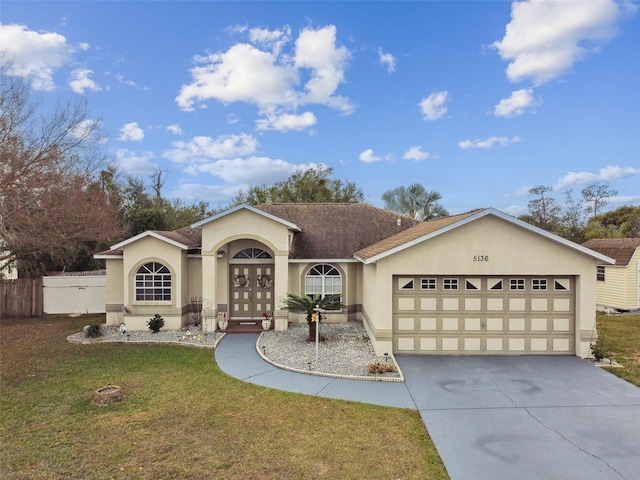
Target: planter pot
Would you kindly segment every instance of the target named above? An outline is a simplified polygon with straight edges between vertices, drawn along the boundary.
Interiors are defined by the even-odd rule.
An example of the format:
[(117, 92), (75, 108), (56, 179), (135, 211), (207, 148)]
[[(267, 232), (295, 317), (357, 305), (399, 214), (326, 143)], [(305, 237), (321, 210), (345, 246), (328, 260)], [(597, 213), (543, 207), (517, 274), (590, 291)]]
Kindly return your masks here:
[(221, 331), (225, 331), (228, 325), (228, 320), (226, 319), (219, 319), (218, 322), (218, 326)]
[(269, 318), (269, 320), (264, 319), (266, 320), (262, 320), (262, 326), (264, 330), (269, 330), (271, 327), (272, 322)]

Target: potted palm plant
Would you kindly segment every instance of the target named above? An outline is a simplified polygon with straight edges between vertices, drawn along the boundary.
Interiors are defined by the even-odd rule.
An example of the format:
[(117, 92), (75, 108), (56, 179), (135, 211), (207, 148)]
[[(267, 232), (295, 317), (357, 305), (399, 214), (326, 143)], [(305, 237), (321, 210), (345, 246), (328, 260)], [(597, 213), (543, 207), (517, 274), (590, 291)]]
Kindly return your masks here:
[(319, 294), (311, 296), (307, 295), (300, 296), (294, 294), (288, 293), (286, 298), (283, 302), (285, 309), (300, 313), (306, 314), (306, 318), (309, 328), (309, 332), (308, 341), (315, 341), (317, 324), (322, 321), (322, 311), (329, 310), (339, 310), (344, 306), (340, 300), (340, 295), (327, 295), (323, 297)]

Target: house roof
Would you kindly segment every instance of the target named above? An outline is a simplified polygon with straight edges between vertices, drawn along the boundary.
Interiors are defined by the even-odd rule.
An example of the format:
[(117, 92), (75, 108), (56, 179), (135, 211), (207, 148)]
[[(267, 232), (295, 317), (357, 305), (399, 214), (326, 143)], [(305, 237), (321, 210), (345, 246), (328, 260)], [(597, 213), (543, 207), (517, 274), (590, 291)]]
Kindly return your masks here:
[(355, 252), (354, 257), (366, 264), (374, 263), (378, 260), (461, 226), (486, 216), (494, 216), (517, 226), (592, 257), (602, 263), (612, 264), (616, 262), (613, 259), (527, 223), (492, 208), (486, 208), (448, 217), (441, 218), (419, 223), (412, 228)]
[(257, 209), (298, 225), (301, 231), (294, 236), (290, 257), (292, 259), (351, 259), (356, 251), (410, 228), (416, 223), (414, 219), (361, 203), (275, 203), (257, 205)]
[(640, 247), (640, 238), (616, 238), (612, 239), (609, 238), (605, 239), (594, 239), (586, 241), (582, 245), (590, 249), (598, 252), (616, 260), (616, 265), (623, 266), (627, 266), (629, 263), (636, 249)]

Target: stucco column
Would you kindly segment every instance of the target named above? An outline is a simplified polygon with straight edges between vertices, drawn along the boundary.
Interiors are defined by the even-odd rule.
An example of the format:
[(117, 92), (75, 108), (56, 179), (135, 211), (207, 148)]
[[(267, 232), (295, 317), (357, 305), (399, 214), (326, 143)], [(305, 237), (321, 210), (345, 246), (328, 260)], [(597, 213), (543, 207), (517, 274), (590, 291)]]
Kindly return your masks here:
[(289, 279), (288, 256), (287, 254), (281, 255), (276, 254), (274, 260), (274, 276), (275, 280), (274, 285), (274, 304), (275, 326), (276, 330), (286, 330), (288, 326), (288, 315), (287, 311), (282, 311), (282, 303), (288, 292)]
[[(213, 311), (215, 315), (217, 307), (216, 288), (215, 282), (217, 271), (217, 259), (215, 253), (207, 252), (202, 252), (202, 293), (203, 301), (211, 300), (211, 307)], [(216, 326), (213, 326), (213, 330), (215, 330)]]

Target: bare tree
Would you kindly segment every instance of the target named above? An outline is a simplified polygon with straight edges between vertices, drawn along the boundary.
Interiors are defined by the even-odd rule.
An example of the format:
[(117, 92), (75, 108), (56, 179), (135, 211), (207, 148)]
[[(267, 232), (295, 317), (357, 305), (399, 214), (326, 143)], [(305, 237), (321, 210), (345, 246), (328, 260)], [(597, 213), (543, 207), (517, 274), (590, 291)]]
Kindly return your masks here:
[(99, 122), (90, 120), (85, 103), (58, 105), (47, 114), (41, 104), (32, 102), (30, 88), (23, 78), (9, 75), (10, 63), (0, 56), (0, 239), (6, 252), (0, 258), (11, 261), (44, 254), (54, 257), (60, 257), (86, 247), (87, 242), (96, 242), (116, 237), (120, 232), (117, 222), (117, 214), (109, 204), (106, 192), (100, 188), (100, 180), (93, 174), (98, 174), (102, 159), (97, 154)]

